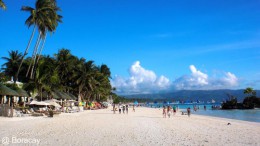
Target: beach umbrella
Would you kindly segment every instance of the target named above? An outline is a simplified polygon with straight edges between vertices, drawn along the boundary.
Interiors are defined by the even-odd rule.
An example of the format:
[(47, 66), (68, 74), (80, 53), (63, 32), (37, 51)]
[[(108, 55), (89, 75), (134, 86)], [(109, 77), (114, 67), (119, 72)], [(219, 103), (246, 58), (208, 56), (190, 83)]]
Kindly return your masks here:
[(19, 96), (19, 94), (15, 91), (11, 89), (0, 83), (0, 95), (6, 95), (15, 96)]
[(18, 96), (25, 97), (29, 97), (28, 93), (24, 90), (19, 88), (19, 89), (15, 91), (20, 95)]
[(68, 96), (70, 96), (70, 98), (74, 100), (79, 99), (77, 97), (70, 93), (67, 93)]
[[(70, 96), (69, 96), (63, 92), (57, 91), (55, 91), (55, 93), (59, 98), (60, 99), (65, 99), (69, 100), (70, 98)], [(56, 98), (57, 98), (57, 97), (56, 96)]]
[(51, 95), (53, 99), (62, 99), (62, 98), (58, 96), (56, 92), (51, 91)]
[(30, 105), (41, 105), (46, 106), (51, 104), (41, 101), (42, 102), (39, 102), (34, 100), (34, 101), (31, 102)]
[(49, 104), (50, 105), (60, 108), (61, 107), (57, 102), (56, 104), (55, 100), (45, 100), (44, 102)]
[(70, 100), (71, 98), (68, 94), (64, 92), (60, 92), (64, 98)]

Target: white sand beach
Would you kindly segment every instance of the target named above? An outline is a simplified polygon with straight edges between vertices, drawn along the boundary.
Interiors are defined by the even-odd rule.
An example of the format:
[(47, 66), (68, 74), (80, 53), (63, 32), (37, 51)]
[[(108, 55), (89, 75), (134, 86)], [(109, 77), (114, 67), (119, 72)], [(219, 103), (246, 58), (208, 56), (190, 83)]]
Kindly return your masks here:
[[(0, 137), (2, 142), (6, 142), (6, 136), (9, 140), (9, 145), (17, 145), (12, 140), (13, 138), (20, 139), (29, 139), (32, 145), (34, 145), (32, 140), (39, 139), (39, 145), (78, 145), (76, 146), (84, 145), (91, 146), (95, 145), (100, 146), (114, 146), (129, 145), (127, 146), (140, 145), (146, 146), (155, 145), (163, 145), (167, 146), (172, 145), (220, 145), (232, 145), (236, 146), (241, 145), (249, 145), (260, 146), (260, 123), (249, 122), (204, 116), (192, 115), (190, 116), (178, 114), (170, 118), (162, 118), (162, 110), (157, 109), (143, 108), (138, 107), (134, 113), (131, 108), (128, 114), (113, 114), (111, 108), (99, 110), (94, 110), (77, 113), (64, 113), (54, 118), (44, 117), (30, 117), (8, 118), (0, 117)], [(27, 141), (23, 141), (19, 144), (24, 145)], [(231, 123), (231, 125), (227, 125), (227, 123)]]

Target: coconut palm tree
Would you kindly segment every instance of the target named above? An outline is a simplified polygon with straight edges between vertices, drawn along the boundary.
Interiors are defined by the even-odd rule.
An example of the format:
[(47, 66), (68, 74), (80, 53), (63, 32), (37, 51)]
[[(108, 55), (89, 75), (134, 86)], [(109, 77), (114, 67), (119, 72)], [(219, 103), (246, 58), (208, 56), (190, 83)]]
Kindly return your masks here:
[(53, 8), (49, 10), (46, 14), (48, 17), (49, 18), (44, 20), (44, 25), (40, 26), (43, 27), (40, 29), (45, 31), (41, 31), (42, 35), (41, 36), (42, 41), (41, 46), (39, 52), (37, 50), (39, 49), (36, 49), (35, 59), (33, 63), (33, 66), (31, 72), (31, 79), (33, 76), (34, 64), (37, 64), (40, 58), (40, 56), (44, 47), (45, 41), (46, 41), (47, 33), (48, 32), (53, 33), (56, 29), (58, 25), (58, 23), (61, 23), (62, 21), (62, 16), (58, 14), (58, 11), (62, 11), (61, 10), (57, 5), (55, 0), (52, 0), (47, 3), (46, 7), (50, 7)]
[(72, 80), (73, 76), (73, 71), (75, 67), (76, 61), (77, 63), (77, 58), (71, 54), (69, 50), (67, 49), (61, 49), (56, 55), (55, 53), (56, 67), (57, 71), (59, 75), (61, 85), (65, 88), (66, 91), (70, 90), (71, 84), (73, 84)]
[(93, 76), (94, 72), (93, 70), (95, 66), (94, 63), (94, 61), (91, 61), (85, 62), (85, 59), (80, 59), (80, 61), (77, 67), (78, 68), (75, 68), (76, 71), (74, 73), (74, 78), (76, 81), (78, 88), (78, 101), (82, 101), (80, 100), (83, 99), (84, 93), (82, 92), (87, 92), (93, 90), (93, 84), (94, 80)]
[(102, 64), (100, 68), (100, 72), (102, 73), (106, 76), (110, 78), (111, 78), (111, 74), (110, 70), (107, 65), (103, 64)]
[(17, 51), (19, 50), (13, 51), (14, 50), (7, 52), (9, 53), (9, 57), (2, 57), (2, 59), (3, 59), (7, 62), (2, 65), (2, 70), (4, 70), (5, 74), (9, 76), (10, 77), (14, 77), (14, 81), (16, 82), (17, 81), (17, 77), (15, 75), (17, 71), (17, 69), (21, 61), (22, 55), (23, 54)]
[(244, 90), (244, 94), (248, 94), (246, 95), (251, 96), (249, 95), (253, 96), (251, 95), (255, 96), (256, 94), (256, 92), (253, 88), (249, 87)]
[(6, 10), (6, 6), (4, 2), (1, 0), (0, 1), (0, 7), (4, 10)]
[(35, 4), (35, 8), (34, 8), (27, 6), (23, 6), (21, 10), (24, 11), (30, 12), (30, 15), (25, 22), (28, 27), (32, 26), (33, 25), (34, 27), (33, 31), (25, 51), (23, 56), (22, 61), (18, 69), (17, 75), (18, 77), (19, 72), (25, 56), (26, 56), (30, 47), (30, 45), (37, 27), (39, 32), (38, 38), (34, 48), (32, 60), (32, 70), (30, 65), (28, 69), (29, 71), (31, 69), (31, 76), (32, 79), (33, 70), (36, 58), (36, 55), (38, 51), (38, 47), (42, 39), (44, 40), (42, 44), (44, 45), (47, 31), (53, 32), (56, 28), (58, 24), (58, 22), (61, 22), (61, 16), (57, 14), (57, 11), (60, 11), (60, 8), (56, 6), (56, 1), (54, 0), (37, 0)]

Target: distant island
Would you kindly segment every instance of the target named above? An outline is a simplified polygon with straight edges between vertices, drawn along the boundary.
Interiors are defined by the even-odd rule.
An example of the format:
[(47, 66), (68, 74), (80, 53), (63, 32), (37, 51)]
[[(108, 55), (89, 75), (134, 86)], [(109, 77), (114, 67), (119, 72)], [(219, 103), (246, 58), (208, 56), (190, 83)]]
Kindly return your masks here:
[(232, 95), (229, 95), (230, 99), (222, 103), (222, 109), (249, 109), (260, 108), (260, 98), (257, 98), (257, 94), (255, 90), (252, 90), (254, 89), (249, 87), (245, 89), (243, 93), (246, 95), (246, 96), (243, 101), (244, 102), (238, 102), (236, 97)]
[(156, 101), (161, 102), (167, 101), (170, 102), (174, 102), (178, 101), (181, 103), (212, 103), (212, 101), (216, 102), (217, 103), (221, 103), (222, 107), (222, 109), (249, 109), (260, 108), (260, 98), (256, 96), (260, 94), (260, 90), (252, 90), (254, 89), (249, 87), (245, 89), (233, 90), (226, 89), (218, 90), (177, 90), (173, 92), (169, 93), (146, 94), (142, 94), (128, 95), (123, 96), (125, 99), (133, 101), (136, 100), (142, 102), (152, 102)]
[[(178, 90), (167, 93), (162, 93), (146, 94), (142, 94), (124, 95), (120, 95), (128, 99), (144, 100), (149, 101), (171, 101), (169, 102), (177, 101), (181, 101), (198, 102), (196, 101), (205, 102), (210, 102), (213, 100), (212, 99), (216, 102), (220, 103), (225, 101), (230, 100), (230, 96), (236, 97), (237, 101), (239, 102), (243, 102), (244, 98), (245, 98), (244, 89), (234, 90), (226, 89), (223, 89), (219, 90)], [(254, 90), (258, 96), (259, 94), (260, 96), (260, 90)]]

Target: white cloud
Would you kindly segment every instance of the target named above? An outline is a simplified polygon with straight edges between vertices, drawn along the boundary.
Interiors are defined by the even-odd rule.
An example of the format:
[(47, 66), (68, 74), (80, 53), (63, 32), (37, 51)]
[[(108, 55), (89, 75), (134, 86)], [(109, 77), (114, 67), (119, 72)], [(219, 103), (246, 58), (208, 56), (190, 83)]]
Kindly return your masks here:
[(238, 85), (238, 81), (237, 77), (233, 74), (229, 72), (227, 72), (226, 75), (227, 76), (223, 79), (227, 85), (233, 86), (237, 86)]
[(153, 71), (149, 70), (146, 69), (141, 66), (139, 61), (137, 61), (133, 63), (129, 70), (129, 75), (131, 76), (127, 79), (123, 79), (122, 77), (116, 76), (112, 81), (112, 86), (116, 87), (117, 91), (117, 92), (122, 93), (126, 93), (124, 94), (131, 93), (148, 93), (159, 92), (163, 90), (168, 89), (170, 85), (170, 80), (164, 76), (157, 77), (155, 73)]
[(174, 81), (170, 81), (167, 77), (163, 76), (164, 75), (157, 77), (154, 71), (146, 69), (142, 67), (139, 61), (135, 61), (129, 69), (129, 77), (125, 79), (119, 76), (115, 76), (111, 82), (113, 87), (116, 87), (116, 92), (122, 94), (148, 93), (153, 93), (165, 91), (171, 91), (174, 89), (180, 90), (185, 89), (189, 90), (218, 89), (230, 88), (238, 86), (239, 79), (233, 73), (229, 72), (225, 72), (223, 76), (219, 78), (209, 77), (208, 74), (204, 73), (196, 68), (194, 65), (190, 65), (189, 68), (191, 73), (188, 75), (184, 75), (178, 78)]
[(197, 68), (193, 65), (190, 65), (190, 67), (191, 75), (185, 75), (177, 79), (173, 82), (173, 86), (177, 89), (189, 89), (193, 90), (204, 89), (218, 89), (231, 88), (237, 86), (238, 86), (238, 78), (233, 74), (229, 72), (223, 74), (225, 75), (225, 76), (221, 78), (209, 78), (207, 74), (200, 71), (196, 69)]

